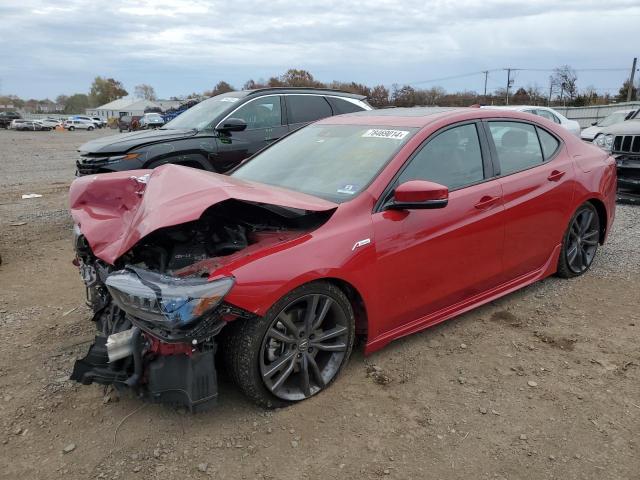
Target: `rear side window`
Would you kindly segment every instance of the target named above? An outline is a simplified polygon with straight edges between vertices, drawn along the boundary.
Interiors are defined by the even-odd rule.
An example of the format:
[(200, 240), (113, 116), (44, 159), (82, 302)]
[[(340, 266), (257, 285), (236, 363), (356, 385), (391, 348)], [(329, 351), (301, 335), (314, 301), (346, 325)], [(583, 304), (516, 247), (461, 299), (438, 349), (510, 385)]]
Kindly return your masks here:
[(537, 115), (552, 121), (558, 124), (560, 124), (561, 123), (558, 117), (557, 117), (552, 113), (546, 110), (536, 110)]
[(411, 180), (426, 180), (438, 183), (446, 186), (451, 190), (459, 188), (476, 183), (484, 179), (483, 163), (480, 144), (475, 124), (469, 124), (449, 129), (437, 135), (421, 148), (401, 174), (399, 180), (399, 184)]
[(537, 128), (537, 130), (545, 161), (552, 157), (559, 148), (560, 142), (553, 136), (541, 128)]
[(489, 129), (495, 145), (501, 169), (501, 174), (505, 175), (532, 167), (543, 163), (543, 156), (534, 125), (517, 122), (489, 122)]
[(286, 97), (288, 121), (289, 124), (293, 124), (310, 122), (331, 116), (332, 112), (330, 105), (324, 97), (316, 95), (291, 95)]
[(333, 110), (334, 115), (337, 115), (362, 111), (363, 108), (349, 101), (343, 99), (332, 97), (326, 97), (331, 106)]

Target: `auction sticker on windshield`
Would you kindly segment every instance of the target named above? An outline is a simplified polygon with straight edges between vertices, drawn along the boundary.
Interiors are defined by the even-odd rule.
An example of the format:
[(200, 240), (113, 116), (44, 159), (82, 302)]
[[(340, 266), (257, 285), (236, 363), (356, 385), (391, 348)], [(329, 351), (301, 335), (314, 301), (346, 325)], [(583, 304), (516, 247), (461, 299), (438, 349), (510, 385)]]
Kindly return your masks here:
[(361, 137), (376, 138), (386, 138), (399, 140), (404, 138), (410, 131), (395, 130), (389, 129), (368, 129)]

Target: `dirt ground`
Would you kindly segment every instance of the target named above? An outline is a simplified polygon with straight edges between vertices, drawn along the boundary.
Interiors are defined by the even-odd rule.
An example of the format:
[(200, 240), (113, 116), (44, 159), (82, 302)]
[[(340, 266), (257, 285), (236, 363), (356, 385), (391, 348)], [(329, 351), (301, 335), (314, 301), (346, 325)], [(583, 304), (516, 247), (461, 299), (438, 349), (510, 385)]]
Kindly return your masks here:
[[(640, 207), (620, 206), (610, 241), (601, 249), (592, 271), (576, 280), (548, 279), (444, 324), (396, 342), (366, 359), (357, 348), (347, 369), (329, 390), (294, 407), (267, 412), (248, 402), (223, 378), (218, 406), (210, 412), (195, 415), (131, 398), (105, 395), (102, 386), (81, 386), (67, 380), (75, 358), (84, 354), (93, 336), (89, 310), (83, 304), (84, 288), (72, 262), (70, 219), (66, 211), (67, 189), (73, 177), (77, 146), (90, 138), (113, 132), (0, 132), (0, 329), (0, 479), (140, 479), (144, 478), (293, 479), (383, 478), (409, 479), (640, 479)], [(40, 193), (42, 198), (21, 200), (22, 193)], [(374, 364), (385, 376), (368, 374)]]

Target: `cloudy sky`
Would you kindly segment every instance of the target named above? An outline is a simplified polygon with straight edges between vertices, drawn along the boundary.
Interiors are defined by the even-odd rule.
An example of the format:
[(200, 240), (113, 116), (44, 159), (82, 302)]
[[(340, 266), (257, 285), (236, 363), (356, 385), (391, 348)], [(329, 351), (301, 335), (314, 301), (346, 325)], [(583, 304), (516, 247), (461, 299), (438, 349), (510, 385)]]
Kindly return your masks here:
[[(308, 69), (320, 80), (353, 80), (368, 84), (412, 83), (420, 87), (440, 85), (449, 90), (466, 89), (483, 90), (483, 75), (474, 72), (489, 69), (489, 90), (504, 86), (506, 75), (502, 67), (530, 69), (516, 72), (515, 87), (537, 83), (544, 91), (548, 86), (549, 69), (566, 63), (578, 70), (579, 86), (617, 90), (629, 73), (633, 56), (640, 56), (640, 0), (537, 0), (385, 1), (246, 0), (241, 2), (186, 0), (67, 0), (63, 1), (0, 0), (0, 93), (40, 98), (86, 91), (96, 75), (118, 78), (131, 93), (135, 85), (145, 82), (154, 86), (160, 98), (204, 91), (224, 79), (239, 88), (247, 79), (266, 79), (293, 67)], [(620, 69), (613, 71), (597, 71), (602, 68)]]

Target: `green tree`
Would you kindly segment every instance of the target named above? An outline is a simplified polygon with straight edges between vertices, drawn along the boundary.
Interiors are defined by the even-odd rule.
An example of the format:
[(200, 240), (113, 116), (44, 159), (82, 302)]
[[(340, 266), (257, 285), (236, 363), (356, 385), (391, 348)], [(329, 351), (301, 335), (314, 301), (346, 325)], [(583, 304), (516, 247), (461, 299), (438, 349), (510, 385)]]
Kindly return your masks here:
[(281, 85), (270, 85), (273, 86), (280, 86), (303, 87), (314, 87), (321, 88), (325, 85), (315, 80), (312, 74), (306, 70), (298, 69), (290, 69), (278, 78)]
[(90, 104), (93, 106), (100, 106), (122, 97), (127, 96), (128, 92), (123, 87), (122, 83), (112, 78), (105, 78), (97, 76), (92, 84), (89, 96), (90, 98)]
[[(625, 81), (620, 89), (618, 94), (616, 98), (618, 102), (626, 102), (627, 98), (629, 83), (629, 79), (625, 80)], [(633, 84), (631, 95), (631, 101), (634, 101), (638, 99), (638, 88)]]
[(371, 89), (371, 92), (368, 98), (369, 103), (373, 106), (379, 108), (384, 107), (389, 105), (389, 90), (382, 85), (377, 85)]
[(568, 65), (563, 65), (563, 66), (556, 68), (551, 78), (552, 85), (560, 89), (560, 97), (562, 98), (568, 96), (570, 100), (574, 99), (578, 93), (577, 84), (577, 75), (574, 69), (573, 69)]
[(216, 85), (212, 90), (204, 92), (204, 95), (210, 97), (230, 92), (235, 91), (234, 87), (233, 87), (228, 83), (224, 81), (219, 81)]
[(158, 100), (154, 89), (151, 85), (145, 84), (141, 84), (134, 87), (134, 95), (135, 97), (151, 101)]
[(89, 97), (85, 94), (74, 94), (67, 98), (65, 105), (64, 112), (68, 114), (77, 114), (81, 113), (84, 114), (86, 109), (89, 108)]

